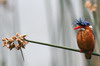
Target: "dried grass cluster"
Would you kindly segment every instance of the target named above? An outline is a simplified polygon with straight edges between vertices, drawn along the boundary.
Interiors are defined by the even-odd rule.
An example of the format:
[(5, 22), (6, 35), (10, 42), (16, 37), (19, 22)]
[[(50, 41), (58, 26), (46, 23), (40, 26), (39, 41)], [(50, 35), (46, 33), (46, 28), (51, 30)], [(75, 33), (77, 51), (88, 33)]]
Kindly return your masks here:
[(21, 35), (17, 33), (16, 35), (10, 38), (3, 38), (2, 40), (3, 42), (2, 46), (5, 47), (9, 48), (11, 51), (14, 47), (15, 48), (18, 50), (22, 48), (25, 48), (25, 45), (29, 43), (26, 41), (25, 40), (26, 35)]

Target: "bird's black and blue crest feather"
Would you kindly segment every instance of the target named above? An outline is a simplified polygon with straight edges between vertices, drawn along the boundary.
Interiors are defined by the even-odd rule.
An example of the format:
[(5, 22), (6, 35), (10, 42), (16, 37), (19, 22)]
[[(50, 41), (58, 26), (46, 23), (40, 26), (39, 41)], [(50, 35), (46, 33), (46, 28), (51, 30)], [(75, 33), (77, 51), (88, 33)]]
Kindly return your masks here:
[(91, 23), (80, 18), (78, 20), (76, 19), (73, 23), (73, 24), (83, 26), (87, 26), (88, 25), (89, 26), (90, 24)]

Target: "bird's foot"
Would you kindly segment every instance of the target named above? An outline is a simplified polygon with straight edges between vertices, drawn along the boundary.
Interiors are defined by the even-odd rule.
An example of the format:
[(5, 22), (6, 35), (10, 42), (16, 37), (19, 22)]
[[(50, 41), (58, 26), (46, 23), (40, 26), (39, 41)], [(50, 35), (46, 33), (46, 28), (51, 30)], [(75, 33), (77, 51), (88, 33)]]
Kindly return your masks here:
[(86, 52), (89, 54), (91, 54), (91, 51)]
[(80, 53), (82, 53), (82, 51), (84, 50), (80, 49)]

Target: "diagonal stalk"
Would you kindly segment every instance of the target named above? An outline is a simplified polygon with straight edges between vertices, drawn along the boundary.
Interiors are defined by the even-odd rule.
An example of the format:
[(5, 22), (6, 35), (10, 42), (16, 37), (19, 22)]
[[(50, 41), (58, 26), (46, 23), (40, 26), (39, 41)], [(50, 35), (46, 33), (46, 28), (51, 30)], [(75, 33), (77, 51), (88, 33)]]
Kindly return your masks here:
[[(67, 50), (78, 52), (80, 52), (80, 50), (71, 48), (66, 47), (62, 46), (59, 46), (54, 44), (46, 43), (35, 41), (30, 40), (26, 39), (25, 39), (27, 42), (34, 43), (47, 46), (58, 48), (62, 49)], [(100, 56), (100, 54), (93, 52), (91, 52), (91, 54), (96, 56)], [(82, 51), (82, 53), (87, 53), (87, 51)]]

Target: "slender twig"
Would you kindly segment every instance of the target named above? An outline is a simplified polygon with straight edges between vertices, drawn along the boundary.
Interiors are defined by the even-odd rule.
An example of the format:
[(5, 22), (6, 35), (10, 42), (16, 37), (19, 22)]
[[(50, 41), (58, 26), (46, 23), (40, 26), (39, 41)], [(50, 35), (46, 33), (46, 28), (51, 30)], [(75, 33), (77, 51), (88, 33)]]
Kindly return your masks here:
[[(80, 50), (75, 49), (62, 46), (59, 46), (55, 44), (46, 43), (35, 41), (24, 39), (27, 41), (31, 43), (34, 43), (47, 46), (58, 48), (68, 50), (78, 52), (80, 52)], [(91, 52), (91, 54), (96, 56), (100, 56), (100, 54), (93, 52)], [(82, 51), (82, 53), (87, 53), (87, 51)]]
[(20, 51), (22, 56), (23, 62), (24, 60), (24, 55), (22, 49), (20, 49)]

